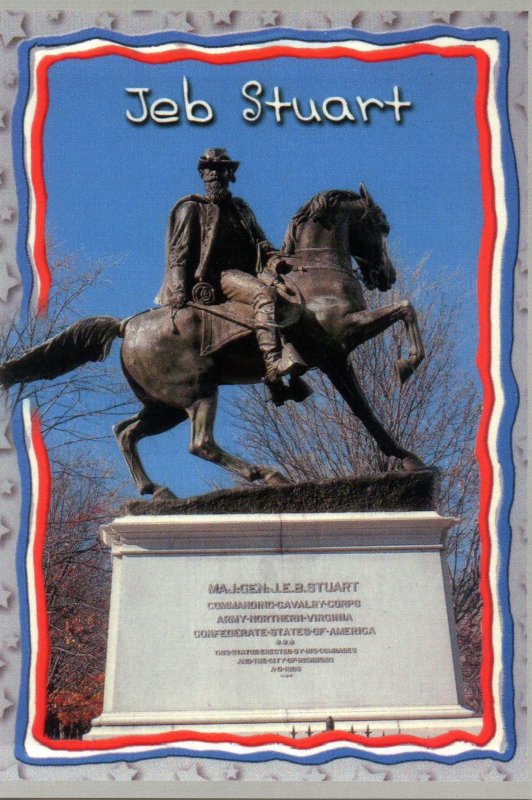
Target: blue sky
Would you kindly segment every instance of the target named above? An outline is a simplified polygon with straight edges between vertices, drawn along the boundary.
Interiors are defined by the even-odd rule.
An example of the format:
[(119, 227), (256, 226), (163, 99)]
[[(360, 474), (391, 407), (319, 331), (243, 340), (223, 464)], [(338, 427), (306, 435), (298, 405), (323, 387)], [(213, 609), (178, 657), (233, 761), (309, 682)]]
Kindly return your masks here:
[[(333, 61), (284, 59), (222, 67), (192, 62), (167, 65), (143, 65), (118, 56), (58, 63), (50, 70), (50, 105), (45, 128), (45, 176), (48, 195), (47, 230), (60, 250), (78, 254), (81, 267), (97, 259), (114, 262), (106, 283), (86, 296), (84, 314), (102, 313), (123, 317), (151, 306), (164, 271), (164, 238), (169, 210), (179, 197), (202, 189), (196, 167), (198, 157), (207, 147), (223, 146), (241, 163), (234, 191), (248, 201), (273, 244), (280, 245), (288, 221), (298, 208), (317, 191), (329, 188), (357, 189), (362, 180), (387, 215), (391, 228), (389, 240), (396, 255), (412, 270), (429, 253), (428, 270), (450, 297), (469, 297), (467, 318), (468, 342), (462, 354), (474, 373), (476, 331), (471, 329), (471, 308), (476, 308), (476, 269), (482, 219), (477, 138), (474, 116), (475, 66), (472, 60), (424, 56), (391, 63), (365, 64), (344, 58)], [(149, 471), (181, 495), (205, 491), (223, 472), (187, 454), (188, 426), (186, 422), (173, 432), (142, 443), (140, 449)], [(254, 125), (243, 120), (242, 111), (251, 104), (242, 97), (241, 88), (249, 80), (259, 81), (264, 89), (263, 99), (271, 99), (274, 85), (281, 87), (285, 99), (298, 98), (305, 114), (310, 96), (319, 103), (328, 96), (347, 97), (358, 122), (305, 124), (288, 115), (282, 125), (276, 123), (270, 110)], [(208, 101), (216, 111), (213, 123), (198, 126), (183, 120), (176, 125), (132, 124), (125, 117), (126, 108), (137, 115), (140, 104), (124, 91), (131, 87), (151, 87), (150, 100), (167, 96), (182, 104), (182, 77), (189, 79), (193, 98)], [(391, 111), (372, 110), (370, 124), (362, 124), (355, 97), (391, 100), (394, 85), (412, 105), (397, 125)], [(218, 429), (220, 442), (230, 446), (231, 431), (222, 412)]]

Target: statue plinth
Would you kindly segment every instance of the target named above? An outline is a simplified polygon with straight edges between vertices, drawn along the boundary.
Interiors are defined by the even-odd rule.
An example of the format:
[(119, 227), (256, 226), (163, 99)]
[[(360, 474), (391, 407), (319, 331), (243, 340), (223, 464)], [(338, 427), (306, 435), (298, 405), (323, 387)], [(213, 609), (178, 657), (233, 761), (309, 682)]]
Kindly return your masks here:
[(94, 721), (88, 739), (183, 730), (245, 734), (270, 733), (302, 736), (323, 731), (332, 717), (336, 729), (374, 735), (401, 733), (433, 736), (454, 728), (478, 732), (481, 723), (464, 707), (444, 546), (445, 532), (458, 521), (429, 511), (125, 516), (102, 528), (102, 540), (112, 548), (113, 580), (103, 714)]

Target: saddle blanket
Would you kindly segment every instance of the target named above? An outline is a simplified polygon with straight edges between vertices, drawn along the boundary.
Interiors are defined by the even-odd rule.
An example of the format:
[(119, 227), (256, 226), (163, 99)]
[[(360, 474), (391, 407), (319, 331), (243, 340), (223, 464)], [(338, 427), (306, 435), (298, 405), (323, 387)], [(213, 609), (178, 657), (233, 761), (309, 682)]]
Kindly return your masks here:
[[(201, 356), (208, 355), (215, 353), (228, 343), (252, 333), (249, 328), (231, 319), (223, 318), (214, 313), (201, 309), (202, 323)], [(234, 301), (227, 301), (222, 304), (207, 307), (220, 314), (226, 314), (230, 317), (240, 319), (247, 325), (254, 327), (254, 319), (252, 309), (248, 305)]]

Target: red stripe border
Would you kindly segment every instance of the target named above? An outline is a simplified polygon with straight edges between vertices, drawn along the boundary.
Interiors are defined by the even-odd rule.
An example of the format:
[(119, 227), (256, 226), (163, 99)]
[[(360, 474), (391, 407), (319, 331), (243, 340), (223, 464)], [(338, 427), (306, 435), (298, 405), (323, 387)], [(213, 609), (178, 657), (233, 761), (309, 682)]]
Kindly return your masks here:
[[(490, 309), (492, 282), (491, 272), (497, 228), (493, 175), (491, 167), (491, 134), (487, 112), (490, 66), (489, 57), (483, 50), (470, 44), (440, 47), (423, 42), (375, 51), (359, 51), (339, 45), (317, 48), (270, 45), (242, 51), (218, 53), (193, 51), (181, 48), (163, 52), (138, 52), (124, 46), (112, 44), (81, 52), (44, 56), (38, 63), (35, 78), (37, 99), (30, 137), (32, 152), (30, 181), (34, 189), (35, 205), (35, 228), (34, 259), (40, 282), (37, 306), (38, 314), (46, 311), (51, 282), (46, 253), (45, 226), (47, 198), (44, 174), (43, 136), (49, 102), (48, 73), (51, 66), (67, 59), (85, 59), (109, 56), (120, 56), (144, 63), (167, 63), (190, 60), (220, 65), (276, 59), (281, 57), (315, 59), (349, 58), (367, 63), (397, 60), (432, 54), (444, 58), (473, 58), (476, 64), (477, 82), (475, 102), (481, 177), (481, 191), (484, 214), (478, 265), (479, 344), (477, 354), (477, 363), (484, 393), (484, 402), (477, 437), (476, 449), (481, 478), (479, 521), (481, 548), (480, 588), (483, 604), (482, 624), (483, 652), (481, 672), (481, 687), (484, 706), (483, 729), (477, 736), (457, 729), (429, 739), (407, 735), (395, 735), (371, 738), (371, 749), (378, 749), (401, 745), (415, 745), (435, 750), (461, 741), (484, 747), (495, 734), (494, 700), (492, 686), (494, 659), (492, 640), (493, 600), (489, 578), (491, 548), (488, 517), (493, 485), (493, 468), (490, 460), (487, 439), (494, 403), (494, 392), (491, 374), (491, 342)], [(368, 746), (367, 738), (341, 731), (324, 732), (300, 741), (274, 734), (243, 737), (226, 734), (210, 734), (185, 731), (145, 736), (125, 736), (90, 742), (52, 740), (44, 734), (49, 643), (42, 563), (42, 557), (51, 487), (49, 463), (38, 420), (33, 416), (31, 435), (37, 462), (38, 476), (37, 514), (33, 560), (34, 567), (38, 633), (35, 683), (36, 705), (32, 733), (36, 741), (52, 750), (79, 752), (172, 744), (188, 741), (211, 743), (232, 743), (252, 747), (281, 743), (301, 752), (331, 742), (348, 742)]]

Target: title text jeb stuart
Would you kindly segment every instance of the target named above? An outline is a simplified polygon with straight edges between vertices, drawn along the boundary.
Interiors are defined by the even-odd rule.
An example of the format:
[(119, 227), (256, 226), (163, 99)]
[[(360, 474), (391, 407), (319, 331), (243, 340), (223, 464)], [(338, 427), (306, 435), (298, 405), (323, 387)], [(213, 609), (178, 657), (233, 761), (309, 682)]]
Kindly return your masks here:
[[(412, 109), (412, 102), (402, 99), (400, 88), (396, 85), (392, 87), (389, 98), (383, 99), (374, 97), (364, 98), (358, 95), (348, 98), (337, 95), (318, 100), (311, 97), (286, 99), (282, 88), (275, 85), (270, 93), (258, 80), (249, 80), (241, 88), (241, 95), (246, 105), (240, 111), (245, 123), (254, 124), (263, 119), (270, 118), (277, 124), (282, 124), (289, 116), (305, 124), (329, 122), (334, 124), (362, 122), (369, 123), (374, 114), (385, 114), (396, 124), (402, 123), (404, 111)], [(182, 80), (181, 96), (177, 99), (166, 97), (153, 98), (151, 87), (132, 87), (125, 90), (131, 97), (125, 116), (129, 122), (140, 125), (151, 122), (161, 125), (178, 124), (183, 121), (203, 125), (213, 122), (217, 116), (213, 103), (194, 96), (189, 79), (185, 76)]]

